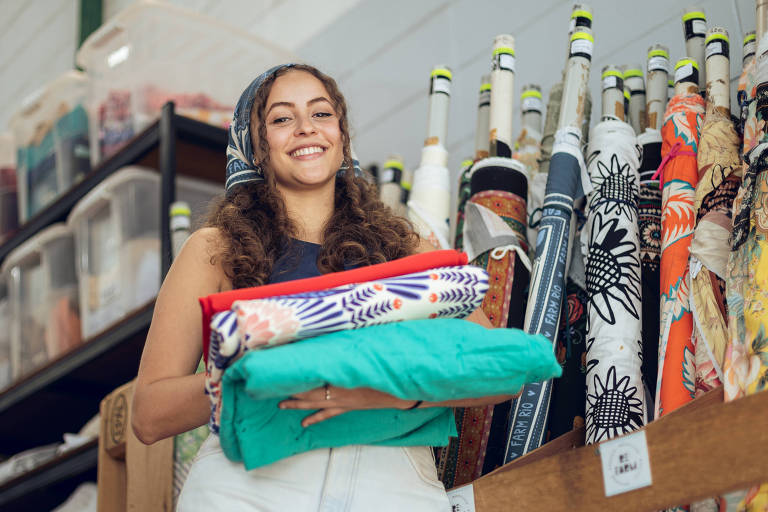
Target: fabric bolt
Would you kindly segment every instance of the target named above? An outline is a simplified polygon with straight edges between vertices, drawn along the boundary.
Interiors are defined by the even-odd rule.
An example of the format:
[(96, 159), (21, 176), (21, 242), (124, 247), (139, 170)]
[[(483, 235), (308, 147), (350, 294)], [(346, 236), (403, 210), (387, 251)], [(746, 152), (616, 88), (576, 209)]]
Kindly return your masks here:
[(371, 325), (429, 318), (463, 318), (479, 307), (488, 289), (488, 275), (484, 270), (471, 266), (439, 268), (405, 275), (318, 291), (252, 300), (236, 301), (230, 310), (216, 314), (211, 323), (212, 333), (208, 359), (205, 389), (211, 401), (211, 430), (217, 433), (221, 412), (221, 382), (223, 373), (247, 351), (263, 349), (331, 332), (357, 329)]
[[(737, 84), (737, 102), (739, 106), (739, 118), (737, 127), (737, 131), (742, 139), (744, 138), (745, 130), (749, 112), (749, 106), (755, 97), (755, 91), (748, 91), (748, 83), (751, 82), (754, 86), (754, 76), (756, 68), (756, 59), (752, 58), (749, 62), (744, 65)], [(743, 147), (743, 139), (742, 144)]]
[(202, 309), (203, 353), (207, 363), (211, 331), (210, 324), (214, 314), (230, 309), (236, 300), (249, 300), (323, 290), (351, 284), (383, 279), (440, 267), (466, 265), (468, 261), (466, 254), (453, 250), (445, 250), (413, 255), (388, 262), (320, 276), (294, 280), (212, 294), (198, 299)]
[(638, 135), (638, 143), (642, 148), (642, 158), (639, 170), (640, 183), (639, 188), (638, 216), (640, 239), (640, 249), (642, 288), (642, 371), (645, 385), (651, 401), (647, 404), (649, 411), (648, 417), (653, 417), (653, 404), (655, 400), (658, 369), (658, 353), (660, 324), (658, 299), (660, 295), (661, 219), (661, 205), (662, 193), (659, 181), (652, 178), (661, 163), (661, 153), (662, 139), (660, 130), (647, 129), (644, 133)]
[(443, 401), (514, 393), (526, 382), (549, 379), (561, 371), (546, 339), (514, 329), (487, 329), (474, 323), (456, 319), (417, 320), (372, 326), (352, 331), (340, 331), (261, 351), (249, 351), (228, 369), (223, 378), (223, 403), (220, 434), (223, 451), (233, 461), (243, 460), (247, 470), (297, 453), (317, 448), (355, 444), (444, 446), (455, 432), (453, 413), (448, 408), (433, 407), (408, 410), (381, 409), (355, 410), (305, 428), (299, 424), (310, 411), (277, 408), (279, 402), (297, 393), (320, 387), (327, 383), (344, 388), (368, 387), (408, 400)]
[(699, 176), (693, 210), (697, 211), (697, 223), (691, 245), (690, 268), (691, 311), (694, 320), (695, 366), (695, 393), (699, 395), (722, 385), (722, 368), (727, 332), (727, 316), (725, 298), (725, 268), (730, 250), (729, 240), (733, 202), (737, 193), (741, 175), (741, 163), (739, 155), (740, 140), (728, 113), (713, 109), (708, 109), (699, 142), (697, 157)]
[(465, 206), (471, 194), (470, 177), (472, 167), (471, 163), (462, 169), (459, 174), (457, 205), (457, 213), (454, 240), (454, 248), (457, 250), (463, 250), (463, 233), (465, 218)]
[(444, 512), (452, 509), (444, 488), (437, 478), (430, 447), (425, 446), (399, 447), (358, 445), (308, 451), (247, 472), (243, 470), (242, 464), (230, 461), (224, 455), (217, 436), (213, 435), (206, 440), (197, 457), (179, 501), (177, 512), (195, 512), (256, 510), (266, 512), (303, 511), (333, 512), (344, 511), (360, 511)]
[[(529, 178), (528, 189), (528, 200), (531, 200), (532, 192), (535, 187), (539, 192), (537, 199), (543, 200), (543, 193), (546, 183), (546, 174), (536, 180), (539, 174), (539, 162), (541, 158), (541, 146), (542, 134), (533, 129), (524, 127), (521, 131), (516, 142), (517, 149), (513, 156), (513, 158), (521, 162), (525, 167), (528, 173)], [(536, 233), (536, 229), (528, 224), (527, 229), (527, 239), (531, 240), (535, 239)], [(537, 201), (537, 207), (541, 205), (541, 201)], [(529, 206), (529, 214), (533, 212)]]
[(607, 120), (599, 123), (593, 130), (588, 150), (588, 163), (593, 189), (588, 201), (587, 226), (582, 235), (584, 245), (588, 248), (586, 265), (588, 326), (586, 343), (587, 387), (586, 418), (586, 444), (596, 443), (640, 428), (646, 421), (645, 393), (642, 379), (641, 298), (641, 276), (638, 208), (640, 151), (633, 128), (623, 121)]
[[(525, 321), (525, 331), (532, 333), (543, 334), (552, 344), (556, 341), (565, 292), (568, 257), (573, 242), (569, 240), (574, 200), (584, 195), (584, 178), (586, 171), (580, 147), (581, 135), (579, 130), (566, 128), (558, 131), (555, 140), (536, 245), (536, 257), (531, 274), (529, 295)], [(516, 400), (511, 412), (509, 434), (505, 451), (505, 463), (515, 459), (540, 446), (545, 434), (552, 384), (551, 379), (526, 385), (520, 398)]]
[(412, 186), (408, 201), (408, 216), (413, 222), (419, 235), (437, 248), (446, 249), (450, 248), (449, 239), (450, 215), (450, 196), (451, 192), (450, 171), (445, 167), (444, 163), (447, 158), (447, 152), (440, 146), (425, 146), (423, 150), (422, 163), (419, 168), (414, 171)]
[(700, 95), (685, 93), (673, 97), (668, 103), (662, 130), (662, 152), (663, 160), (658, 172), (662, 186), (662, 241), (660, 269), (660, 287), (661, 291), (659, 359), (655, 411), (654, 417), (658, 418), (694, 399), (695, 387), (695, 355), (692, 340), (693, 321), (690, 309), (688, 263), (690, 246), (695, 223), (695, 189), (698, 179), (696, 156), (704, 111), (704, 100)]
[(586, 381), (586, 369), (587, 295), (586, 290), (569, 278), (566, 285), (566, 299), (554, 352), (563, 372), (553, 383), (547, 431), (547, 439), (553, 439), (585, 425)]
[[(281, 69), (293, 67), (297, 64), (282, 64), (271, 68), (254, 79), (242, 93), (236, 105), (232, 122), (229, 129), (228, 139), (225, 188), (227, 193), (231, 193), (237, 185), (250, 182), (264, 181), (263, 168), (255, 161), (255, 157), (250, 130), (250, 121), (253, 102), (256, 94), (265, 81)], [(356, 159), (352, 163), (354, 175), (363, 176), (362, 171)], [(343, 165), (339, 170), (339, 175), (343, 174), (348, 167)]]
[[(475, 163), (471, 177), (471, 196), (466, 206), (465, 245), (473, 264), (488, 271), (489, 288), (482, 303), (482, 309), (494, 327), (522, 328), (528, 284), (530, 276), (530, 263), (527, 258), (528, 248), (526, 237), (526, 211), (527, 177), (523, 167), (512, 160), (500, 158), (487, 158)], [(458, 434), (440, 454), (440, 478), (448, 488), (468, 483), (502, 465), (507, 432), (507, 421), (511, 403), (505, 402), (494, 405), (456, 409), (455, 414)]]

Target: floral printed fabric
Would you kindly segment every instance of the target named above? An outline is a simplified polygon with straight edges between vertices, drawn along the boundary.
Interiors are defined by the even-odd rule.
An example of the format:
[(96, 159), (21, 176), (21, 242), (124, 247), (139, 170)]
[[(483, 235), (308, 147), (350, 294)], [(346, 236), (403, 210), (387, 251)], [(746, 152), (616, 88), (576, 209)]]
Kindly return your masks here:
[(688, 266), (689, 252), (695, 221), (694, 203), (698, 172), (696, 157), (704, 111), (704, 101), (699, 94), (685, 94), (675, 95), (667, 106), (662, 133), (662, 156), (669, 159), (662, 171), (662, 251), (660, 269), (661, 306), (660, 323), (659, 363), (655, 417), (659, 417), (676, 409), (694, 398), (695, 388), (695, 371), (694, 348), (691, 338), (693, 326), (690, 308)]
[(694, 320), (695, 366), (695, 391), (698, 395), (722, 385), (722, 369), (727, 332), (724, 287), (725, 268), (723, 264), (730, 250), (728, 239), (730, 234), (732, 205), (740, 182), (741, 166), (739, 155), (739, 138), (728, 115), (710, 107), (700, 138), (697, 157), (699, 172), (699, 181), (696, 188), (694, 208), (697, 212), (697, 224), (691, 246), (690, 273), (691, 307)]
[(247, 301), (236, 301), (230, 310), (217, 314), (211, 322), (212, 333), (207, 366), (206, 391), (212, 401), (211, 430), (217, 433), (221, 412), (221, 382), (224, 371), (248, 350), (257, 350), (327, 333), (407, 320), (434, 318), (463, 318), (479, 307), (488, 288), (488, 275), (484, 270), (470, 266), (440, 268), (402, 276), (319, 291)]
[(635, 430), (645, 424), (646, 416), (645, 398), (642, 377), (640, 247), (637, 205), (638, 201), (640, 152), (632, 126), (622, 121), (602, 121), (594, 128), (588, 154), (589, 170), (594, 191), (589, 198), (586, 228), (583, 233), (588, 247), (586, 268), (588, 303), (588, 327), (586, 344), (587, 388), (586, 417), (586, 443), (596, 443)]

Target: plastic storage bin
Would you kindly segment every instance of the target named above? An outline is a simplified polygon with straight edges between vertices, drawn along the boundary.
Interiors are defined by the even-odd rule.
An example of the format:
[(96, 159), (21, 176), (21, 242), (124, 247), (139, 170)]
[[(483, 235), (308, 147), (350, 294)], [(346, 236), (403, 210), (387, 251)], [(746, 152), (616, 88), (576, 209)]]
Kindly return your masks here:
[(4, 326), (0, 330), (0, 391), (10, 385), (13, 379), (12, 351), (10, 331), (9, 327), (11, 320), (10, 307), (5, 275), (0, 272), (0, 326)]
[(23, 223), (53, 201), (90, 171), (89, 132), (85, 99), (88, 91), (88, 80), (83, 73), (72, 71), (61, 76), (25, 100), (22, 107), (11, 119), (10, 124), (16, 142), (19, 208), (19, 219)]
[(33, 371), (59, 355), (80, 344), (81, 340), (76, 278), (74, 240), (71, 230), (62, 222), (46, 228), (11, 252), (3, 263), (2, 272), (7, 278), (11, 318), (10, 326), (11, 344), (18, 356), (18, 371), (14, 370), (14, 376), (22, 376)]
[[(4, 133), (0, 135), (0, 243), (2, 243), (17, 229), (18, 224), (17, 183), (15, 149), (12, 135), (9, 133)], [(3, 381), (0, 376), (0, 383)]]
[[(71, 211), (68, 222), (75, 235), (77, 255), (77, 270), (80, 284), (79, 293), (82, 332), (85, 338), (90, 338), (153, 299), (159, 290), (160, 278), (160, 174), (155, 171), (138, 167), (127, 167), (116, 172), (88, 193)], [(193, 218), (198, 219), (204, 214), (211, 198), (223, 192), (223, 186), (177, 176), (177, 198), (190, 204)]]
[(276, 64), (296, 61), (289, 53), (256, 36), (192, 11), (173, 5), (151, 2), (138, 2), (129, 6), (105, 23), (85, 41), (77, 53), (76, 61), (90, 76), (89, 112), (91, 121), (92, 160), (94, 164), (116, 152), (125, 142), (157, 118), (164, 103), (173, 99), (177, 113), (219, 126), (228, 125), (240, 94), (255, 76)]

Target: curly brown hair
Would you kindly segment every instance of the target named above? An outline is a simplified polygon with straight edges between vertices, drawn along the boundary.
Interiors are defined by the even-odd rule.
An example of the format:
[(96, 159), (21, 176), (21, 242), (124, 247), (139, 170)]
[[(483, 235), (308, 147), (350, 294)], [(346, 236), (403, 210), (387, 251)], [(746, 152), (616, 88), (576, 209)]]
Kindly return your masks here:
[(311, 74), (323, 83), (337, 113), (342, 136), (344, 173), (336, 178), (334, 210), (323, 231), (323, 240), (317, 262), (318, 268), (322, 273), (344, 270), (345, 266), (362, 266), (389, 261), (415, 253), (418, 243), (418, 237), (409, 221), (394, 214), (391, 209), (379, 200), (377, 189), (363, 178), (354, 176), (351, 156), (349, 126), (346, 102), (335, 81), (312, 66), (294, 65), (277, 71), (264, 82), (255, 95), (251, 118), (251, 133), (255, 157), (264, 171), (265, 181), (243, 183), (214, 205), (205, 226), (218, 228), (225, 244), (214, 258), (219, 258), (223, 269), (235, 289), (267, 284), (276, 260), (284, 253), (292, 237), (297, 234), (296, 224), (288, 217), (284, 199), (276, 187), (274, 174), (269, 167), (269, 150), (263, 113), (272, 85), (276, 78), (291, 71), (303, 71)]

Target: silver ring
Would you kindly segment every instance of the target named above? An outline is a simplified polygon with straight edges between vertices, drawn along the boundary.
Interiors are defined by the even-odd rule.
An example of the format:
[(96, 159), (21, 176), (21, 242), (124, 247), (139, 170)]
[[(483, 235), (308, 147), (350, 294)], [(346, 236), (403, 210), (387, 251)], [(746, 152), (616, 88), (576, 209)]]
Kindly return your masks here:
[(330, 386), (326, 383), (324, 387), (325, 389), (325, 400), (329, 400), (331, 399), (331, 395), (329, 387)]

